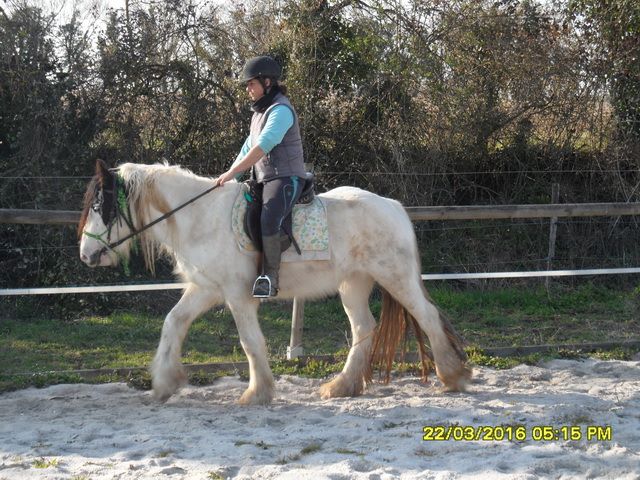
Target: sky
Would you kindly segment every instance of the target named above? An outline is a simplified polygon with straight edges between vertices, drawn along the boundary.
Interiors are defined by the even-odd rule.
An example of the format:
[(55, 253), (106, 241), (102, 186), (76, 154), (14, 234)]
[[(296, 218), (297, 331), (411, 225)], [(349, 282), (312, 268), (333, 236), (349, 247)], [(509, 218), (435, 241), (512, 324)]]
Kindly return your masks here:
[[(31, 5), (40, 6), (44, 12), (55, 14), (57, 24), (66, 24), (73, 14), (74, 10), (78, 11), (83, 24), (86, 26), (96, 23), (99, 25), (104, 23), (108, 9), (113, 8), (125, 8), (125, 0), (26, 0), (27, 3)], [(221, 5), (232, 5), (235, 3), (241, 3), (237, 0), (206, 0), (208, 4)], [(25, 0), (0, 0), (10, 12), (14, 3), (23, 3)], [(130, 5), (135, 5), (137, 0), (130, 0)], [(194, 0), (199, 4), (202, 0)]]
[[(9, 13), (18, 5), (26, 3), (31, 6), (40, 7), (46, 15), (53, 14), (55, 24), (61, 25), (68, 24), (75, 10), (79, 13), (79, 19), (83, 30), (89, 38), (95, 39), (105, 29), (108, 9), (124, 9), (126, 0), (0, 0), (0, 6)], [(241, 0), (191, 0), (198, 4), (204, 3), (222, 6), (231, 6), (241, 2)], [(130, 0), (130, 5), (133, 6), (139, 3), (148, 4), (150, 0)]]

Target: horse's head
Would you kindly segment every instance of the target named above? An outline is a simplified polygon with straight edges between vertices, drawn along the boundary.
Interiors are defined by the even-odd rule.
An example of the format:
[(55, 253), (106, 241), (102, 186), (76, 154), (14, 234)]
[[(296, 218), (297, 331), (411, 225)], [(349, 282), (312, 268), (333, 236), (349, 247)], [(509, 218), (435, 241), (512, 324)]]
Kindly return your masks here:
[(80, 259), (89, 266), (116, 266), (122, 258), (128, 258), (129, 252), (129, 241), (122, 244), (114, 245), (122, 238), (128, 235), (133, 229), (131, 214), (126, 202), (126, 195), (125, 188), (116, 171), (110, 170), (104, 161), (96, 160), (96, 172), (89, 184), (85, 193), (81, 218), (78, 227), (78, 235), (80, 242)]

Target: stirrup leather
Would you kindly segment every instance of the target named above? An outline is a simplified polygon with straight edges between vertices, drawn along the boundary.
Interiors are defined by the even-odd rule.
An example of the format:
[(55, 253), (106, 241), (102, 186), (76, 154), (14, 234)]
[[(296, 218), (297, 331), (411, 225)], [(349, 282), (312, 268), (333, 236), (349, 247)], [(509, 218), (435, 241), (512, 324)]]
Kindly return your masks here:
[(268, 298), (277, 296), (278, 290), (273, 288), (271, 280), (267, 275), (260, 275), (255, 281), (253, 287), (253, 297), (258, 298)]

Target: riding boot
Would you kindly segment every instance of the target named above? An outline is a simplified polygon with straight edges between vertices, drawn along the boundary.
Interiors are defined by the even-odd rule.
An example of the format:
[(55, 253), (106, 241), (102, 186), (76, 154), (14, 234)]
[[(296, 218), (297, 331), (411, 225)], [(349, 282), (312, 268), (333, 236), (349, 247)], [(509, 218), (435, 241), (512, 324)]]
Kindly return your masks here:
[(263, 274), (256, 279), (253, 289), (253, 296), (261, 298), (277, 296), (279, 285), (279, 273), (281, 257), (281, 243), (280, 234), (262, 237), (264, 259), (263, 260)]

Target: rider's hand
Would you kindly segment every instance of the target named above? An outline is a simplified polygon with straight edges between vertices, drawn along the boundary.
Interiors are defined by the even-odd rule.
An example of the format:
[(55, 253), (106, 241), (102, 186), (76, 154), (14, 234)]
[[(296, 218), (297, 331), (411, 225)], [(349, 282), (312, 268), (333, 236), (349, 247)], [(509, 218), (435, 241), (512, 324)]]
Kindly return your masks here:
[(234, 179), (235, 177), (235, 173), (231, 173), (229, 170), (218, 177), (216, 181), (218, 186), (222, 186), (227, 182)]

